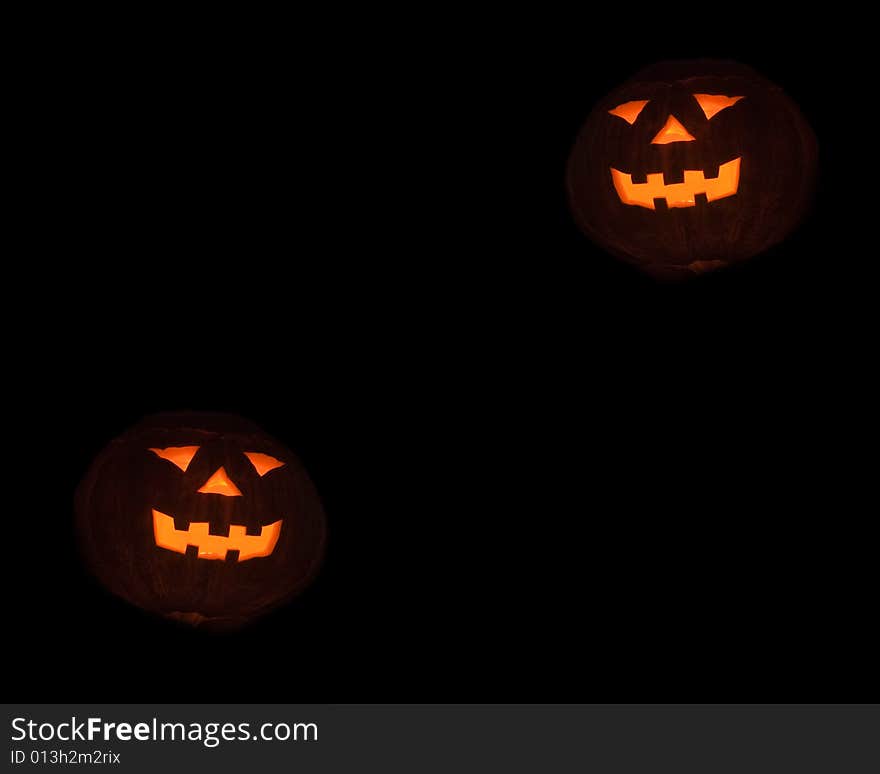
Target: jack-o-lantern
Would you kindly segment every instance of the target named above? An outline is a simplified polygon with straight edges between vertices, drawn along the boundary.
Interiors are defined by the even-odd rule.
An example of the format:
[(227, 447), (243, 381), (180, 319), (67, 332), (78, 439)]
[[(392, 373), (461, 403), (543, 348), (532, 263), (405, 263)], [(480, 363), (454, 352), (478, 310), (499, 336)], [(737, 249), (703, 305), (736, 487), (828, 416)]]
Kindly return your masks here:
[(220, 414), (183, 413), (154, 415), (111, 442), (93, 463), (76, 494), (78, 529), (85, 558), (98, 579), (115, 594), (143, 609), (191, 624), (203, 624), (210, 628), (233, 628), (265, 612), (299, 592), (313, 579), (322, 558), (325, 539), (325, 519), (319, 498), (301, 463), (290, 451), (244, 418)]
[(815, 177), (818, 150), (814, 135), (796, 105), (780, 89), (745, 66), (730, 62), (700, 60), (662, 63), (643, 70), (601, 102), (590, 114), (577, 139), (568, 162), (567, 181), (570, 205), (581, 230), (609, 251), (660, 278), (681, 278), (752, 257), (783, 239), (800, 221), (809, 205)]

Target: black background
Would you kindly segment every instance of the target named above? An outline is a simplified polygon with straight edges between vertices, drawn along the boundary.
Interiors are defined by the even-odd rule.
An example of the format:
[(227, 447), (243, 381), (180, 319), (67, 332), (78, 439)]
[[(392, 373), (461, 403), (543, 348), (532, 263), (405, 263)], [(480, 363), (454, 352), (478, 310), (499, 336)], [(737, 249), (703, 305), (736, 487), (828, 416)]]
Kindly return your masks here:
[[(15, 689), (30, 701), (860, 701), (874, 688), (865, 676), (869, 614), (869, 511), (860, 498), (868, 337), (863, 318), (866, 272), (847, 236), (845, 144), (851, 136), (840, 120), (839, 59), (812, 56), (800, 34), (738, 18), (685, 23), (624, 17), (346, 19), (344, 23), (253, 22), (142, 37), (124, 24), (111, 36), (75, 40), (44, 76), (50, 117), (39, 133), (51, 216), (37, 229), (26, 320), (15, 325), (23, 430), (16, 432), (22, 537), (5, 552), (12, 626), (6, 629)], [(753, 65), (797, 100), (820, 139), (822, 177), (814, 213), (787, 242), (750, 264), (676, 286), (660, 285), (593, 247), (574, 227), (565, 204), (564, 163), (581, 121), (601, 96), (646, 63), (695, 56), (729, 57)], [(238, 634), (213, 637), (154, 620), (106, 594), (83, 570), (74, 547), (72, 499), (75, 486), (104, 444), (147, 413), (184, 408), (233, 411), (256, 421), (300, 454), (325, 502), (331, 532), (326, 562), (315, 584), (292, 604)]]

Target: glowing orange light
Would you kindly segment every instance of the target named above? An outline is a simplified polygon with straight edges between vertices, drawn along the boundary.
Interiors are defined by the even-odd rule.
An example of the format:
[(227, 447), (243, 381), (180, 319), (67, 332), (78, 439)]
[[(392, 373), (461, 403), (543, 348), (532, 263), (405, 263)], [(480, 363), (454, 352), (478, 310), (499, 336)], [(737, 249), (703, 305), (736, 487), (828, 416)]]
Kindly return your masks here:
[(228, 476), (224, 467), (220, 467), (197, 492), (202, 493), (212, 493), (227, 496), (242, 496), (241, 492)]
[(627, 121), (630, 125), (634, 124), (644, 107), (648, 104), (649, 100), (633, 101), (624, 103), (613, 109), (608, 112), (612, 115), (622, 118)]
[(735, 104), (744, 97), (741, 96), (733, 96), (731, 97), (723, 95), (703, 94), (694, 94), (694, 96), (707, 118), (710, 119), (719, 112)]
[(245, 456), (249, 459), (261, 477), (272, 470), (285, 465), (285, 463), (269, 455), (263, 453), (249, 452), (244, 452)]
[(665, 125), (652, 140), (652, 144), (666, 144), (675, 142), (694, 141), (695, 139), (686, 129), (674, 116), (670, 114)]
[(741, 157), (720, 165), (718, 177), (706, 179), (701, 170), (685, 170), (683, 183), (665, 184), (663, 173), (647, 174), (647, 183), (633, 184), (631, 175), (612, 168), (611, 172), (613, 183), (620, 199), (625, 204), (655, 209), (654, 198), (665, 198), (668, 208), (690, 207), (695, 205), (695, 196), (704, 192), (709, 202), (737, 194)]
[(209, 523), (191, 523), (188, 530), (175, 530), (173, 517), (152, 509), (155, 542), (157, 546), (179, 553), (186, 553), (187, 545), (197, 546), (199, 558), (211, 560), (224, 560), (228, 550), (239, 550), (238, 561), (267, 556), (273, 552), (280, 535), (282, 520), (263, 526), (260, 535), (247, 535), (245, 525), (230, 525), (229, 537), (208, 534)]
[(186, 471), (192, 459), (200, 447), (198, 446), (185, 446), (181, 447), (151, 448), (149, 450), (158, 456), (171, 462), (183, 471)]

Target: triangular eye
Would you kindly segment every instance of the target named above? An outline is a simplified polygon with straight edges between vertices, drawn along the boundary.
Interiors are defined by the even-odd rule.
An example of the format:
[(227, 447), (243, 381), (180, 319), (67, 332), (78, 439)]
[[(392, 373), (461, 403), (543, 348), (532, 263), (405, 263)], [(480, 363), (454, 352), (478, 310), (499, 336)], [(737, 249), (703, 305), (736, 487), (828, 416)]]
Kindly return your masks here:
[(149, 450), (161, 458), (171, 462), (186, 473), (188, 466), (199, 449), (199, 446), (184, 446), (182, 447), (150, 448)]
[(710, 119), (719, 112), (735, 104), (744, 97), (740, 96), (731, 96), (708, 94), (693, 94), (694, 97), (700, 106), (707, 118)]
[(245, 455), (253, 465), (256, 470), (261, 477), (270, 471), (285, 465), (285, 463), (269, 455), (263, 453), (249, 452), (245, 452)]
[(648, 104), (649, 100), (633, 101), (623, 103), (608, 112), (612, 115), (622, 118), (631, 125), (634, 124), (644, 107)]

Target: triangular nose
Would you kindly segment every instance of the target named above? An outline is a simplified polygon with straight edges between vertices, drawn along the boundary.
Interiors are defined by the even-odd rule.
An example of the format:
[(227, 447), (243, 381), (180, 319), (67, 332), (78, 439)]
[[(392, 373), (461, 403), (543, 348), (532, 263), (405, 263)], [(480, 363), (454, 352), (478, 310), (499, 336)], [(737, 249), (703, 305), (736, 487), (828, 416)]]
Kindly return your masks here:
[(695, 139), (686, 129), (674, 116), (670, 114), (665, 125), (652, 140), (652, 144), (666, 144), (675, 142), (694, 141)]
[(197, 492), (202, 493), (213, 493), (228, 496), (242, 496), (241, 492), (228, 476), (225, 471), (224, 467), (220, 467)]

